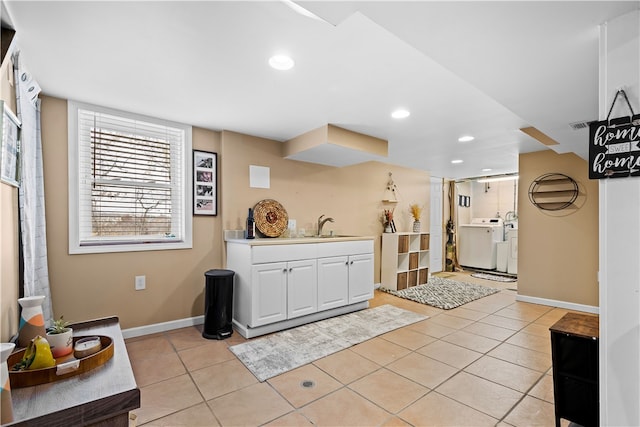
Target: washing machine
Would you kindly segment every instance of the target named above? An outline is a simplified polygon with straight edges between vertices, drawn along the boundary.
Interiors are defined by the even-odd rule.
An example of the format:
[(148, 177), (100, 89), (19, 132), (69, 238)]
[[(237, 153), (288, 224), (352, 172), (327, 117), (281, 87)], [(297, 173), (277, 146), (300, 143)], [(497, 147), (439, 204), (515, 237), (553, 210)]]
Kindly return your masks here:
[(497, 243), (504, 241), (504, 226), (502, 218), (475, 218), (468, 224), (459, 225), (458, 236), (458, 260), (461, 266), (490, 270), (495, 270), (497, 266)]

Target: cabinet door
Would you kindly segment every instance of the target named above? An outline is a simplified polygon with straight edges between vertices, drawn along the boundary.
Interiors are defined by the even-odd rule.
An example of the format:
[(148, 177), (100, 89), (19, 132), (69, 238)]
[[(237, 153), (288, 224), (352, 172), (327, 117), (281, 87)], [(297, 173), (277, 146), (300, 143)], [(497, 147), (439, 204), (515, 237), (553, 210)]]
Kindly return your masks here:
[(349, 272), (348, 257), (338, 257), (322, 258), (318, 259), (318, 311), (330, 309), (346, 305), (348, 304), (348, 288)]
[(374, 292), (374, 273), (373, 254), (349, 256), (349, 304), (368, 300), (373, 298)]
[(253, 265), (252, 270), (252, 299), (251, 322), (249, 326), (254, 327), (287, 319), (287, 264), (283, 262), (279, 263), (272, 263)]
[(303, 261), (288, 262), (287, 281), (287, 293), (288, 297), (287, 306), (287, 310), (288, 318), (293, 318), (317, 312), (317, 267), (316, 260), (303, 260)]

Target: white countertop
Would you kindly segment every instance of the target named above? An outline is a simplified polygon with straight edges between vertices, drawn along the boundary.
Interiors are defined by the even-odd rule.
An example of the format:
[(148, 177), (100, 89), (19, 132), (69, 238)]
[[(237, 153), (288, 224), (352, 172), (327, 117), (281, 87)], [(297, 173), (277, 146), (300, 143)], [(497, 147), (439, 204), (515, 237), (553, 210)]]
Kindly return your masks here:
[(272, 245), (297, 244), (324, 243), (369, 240), (374, 240), (375, 236), (343, 236), (339, 235), (337, 236), (315, 237), (306, 237), (284, 238), (286, 237), (268, 238), (242, 239), (225, 239), (225, 241), (231, 243), (244, 244), (253, 246)]

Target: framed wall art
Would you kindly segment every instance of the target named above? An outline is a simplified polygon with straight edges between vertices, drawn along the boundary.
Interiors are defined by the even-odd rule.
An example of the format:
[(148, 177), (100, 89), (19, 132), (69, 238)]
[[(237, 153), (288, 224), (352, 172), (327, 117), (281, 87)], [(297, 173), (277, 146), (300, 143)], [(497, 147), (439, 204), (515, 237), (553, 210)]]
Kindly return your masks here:
[(18, 119), (7, 106), (5, 102), (0, 101), (2, 111), (1, 136), (0, 169), (0, 180), (11, 185), (18, 187), (20, 179), (20, 129), (21, 125)]
[(204, 215), (217, 216), (217, 153), (209, 152), (205, 151), (193, 150), (193, 215)]

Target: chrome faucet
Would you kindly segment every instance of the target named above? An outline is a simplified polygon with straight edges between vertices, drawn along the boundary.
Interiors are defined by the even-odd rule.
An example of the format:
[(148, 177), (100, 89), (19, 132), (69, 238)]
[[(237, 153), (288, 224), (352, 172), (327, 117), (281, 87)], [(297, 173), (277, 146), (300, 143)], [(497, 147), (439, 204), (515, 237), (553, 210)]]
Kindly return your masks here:
[(322, 219), (326, 215), (322, 214), (318, 219), (318, 230), (317, 234), (318, 236), (322, 236), (322, 229), (325, 223), (328, 222), (334, 222), (334, 219), (330, 217)]

